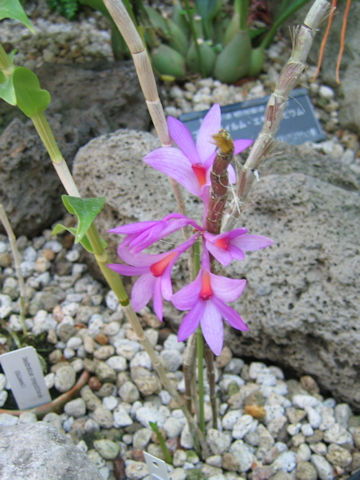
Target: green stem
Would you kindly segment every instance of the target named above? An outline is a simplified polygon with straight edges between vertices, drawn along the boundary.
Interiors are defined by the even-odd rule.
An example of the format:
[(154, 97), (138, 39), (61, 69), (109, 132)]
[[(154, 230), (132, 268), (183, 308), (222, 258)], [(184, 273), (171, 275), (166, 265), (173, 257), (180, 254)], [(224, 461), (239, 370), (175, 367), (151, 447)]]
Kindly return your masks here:
[(191, 8), (189, 2), (189, 0), (185, 0), (185, 9), (187, 13), (188, 20), (196, 51), (197, 56), (198, 58), (200, 69), (202, 77), (206, 77), (206, 73), (202, 56), (200, 48), (198, 42), (196, 31), (194, 23), (193, 16), (191, 12)]
[(169, 449), (166, 444), (165, 440), (156, 422), (149, 422), (149, 425), (156, 435), (160, 446), (164, 456), (164, 459), (168, 464), (172, 465), (173, 461), (171, 453)]
[(239, 4), (238, 6), (240, 18), (240, 30), (247, 30), (248, 10), (248, 0), (239, 0)]
[(198, 382), (199, 404), (199, 420), (198, 418), (199, 427), (203, 434), (205, 434), (205, 425), (204, 402), (204, 370), (203, 365), (204, 345), (202, 333), (201, 328), (198, 328), (196, 333), (197, 337), (197, 353), (198, 375)]
[(275, 21), (268, 33), (265, 36), (261, 42), (259, 47), (264, 51), (272, 41), (280, 25), (285, 21), (292, 15), (301, 7), (306, 4), (310, 0), (300, 0), (293, 2), (291, 6), (281, 13), (279, 17)]
[(36, 129), (51, 159), (54, 164), (58, 164), (64, 161), (63, 157), (57, 144), (54, 136), (50, 126), (43, 112), (34, 115), (31, 119)]
[[(198, 375), (198, 379), (199, 409), (199, 416), (198, 421), (199, 427), (202, 433), (205, 434), (205, 426), (204, 403), (204, 369), (203, 365), (204, 349), (204, 345), (202, 333), (201, 328), (198, 328), (196, 332), (196, 351), (197, 359)], [(200, 269), (200, 240), (197, 240), (193, 247), (193, 264), (194, 268), (193, 275), (195, 279)]]
[(115, 272), (107, 267), (107, 265), (110, 261), (107, 253), (101, 243), (100, 236), (94, 224), (92, 224), (87, 232), (87, 236), (92, 247), (94, 255), (98, 265), (108, 284), (113, 291), (116, 295), (120, 303), (124, 307), (129, 304), (129, 299), (120, 276)]

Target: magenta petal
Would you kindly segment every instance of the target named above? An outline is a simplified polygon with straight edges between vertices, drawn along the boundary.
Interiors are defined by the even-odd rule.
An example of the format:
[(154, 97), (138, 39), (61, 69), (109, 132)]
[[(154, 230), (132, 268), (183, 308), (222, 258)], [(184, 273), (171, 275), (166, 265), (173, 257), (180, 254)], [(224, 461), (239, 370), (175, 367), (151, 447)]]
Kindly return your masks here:
[(238, 139), (233, 141), (234, 143), (234, 154), (236, 154), (240, 153), (251, 145), (252, 145), (254, 141), (250, 139)]
[(153, 306), (155, 314), (156, 314), (160, 321), (164, 320), (163, 319), (163, 304), (161, 292), (161, 280), (160, 278), (156, 278), (153, 289)]
[(233, 261), (233, 258), (230, 251), (222, 248), (215, 246), (212, 242), (206, 241), (206, 247), (208, 250), (215, 258), (218, 261), (223, 265), (226, 266)]
[(233, 309), (217, 298), (213, 297), (212, 301), (216, 306), (220, 313), (230, 326), (238, 330), (245, 331), (249, 330), (247, 326), (238, 313)]
[(121, 275), (130, 276), (134, 276), (141, 275), (147, 272), (149, 269), (147, 266), (137, 267), (120, 264), (108, 264), (107, 267)]
[(201, 288), (201, 277), (199, 274), (196, 279), (191, 283), (180, 290), (171, 297), (171, 301), (175, 307), (181, 310), (188, 310), (192, 308), (195, 303), (199, 300), (199, 295)]
[(154, 286), (156, 279), (151, 273), (140, 276), (134, 284), (132, 289), (131, 296), (131, 302), (133, 307), (136, 312), (140, 311), (150, 300), (153, 295)]
[(109, 233), (124, 234), (128, 235), (129, 234), (137, 233), (141, 232), (146, 229), (155, 225), (159, 222), (155, 221), (144, 221), (146, 222), (142, 222), (132, 223), (124, 225), (108, 230)]
[(169, 134), (176, 144), (179, 149), (188, 157), (192, 164), (200, 162), (200, 158), (197, 150), (191, 133), (189, 130), (182, 122), (175, 118), (170, 116), (167, 120), (169, 130)]
[(194, 307), (183, 319), (179, 328), (178, 335), (178, 341), (182, 341), (188, 338), (190, 335), (194, 333), (198, 326), (201, 318), (205, 309), (205, 302), (200, 300), (194, 305)]
[(201, 328), (205, 339), (207, 343), (215, 355), (220, 355), (223, 346), (223, 342), (224, 330), (221, 315), (216, 306), (211, 300), (206, 302), (206, 307), (201, 319)]
[(273, 240), (267, 237), (262, 236), (258, 235), (246, 234), (233, 239), (232, 242), (235, 246), (247, 251), (253, 251), (267, 247), (273, 244)]
[(140, 267), (149, 266), (154, 263), (161, 260), (168, 253), (157, 254), (135, 253), (131, 251), (127, 248), (123, 248), (121, 244), (117, 250), (118, 256), (125, 262), (136, 267)]
[(236, 182), (236, 173), (234, 167), (230, 164), (227, 169), (228, 175), (229, 184), (235, 184)]
[(164, 173), (175, 180), (196, 196), (199, 196), (201, 192), (197, 178), (193, 170), (189, 159), (178, 149), (171, 147), (163, 147), (150, 153), (144, 158), (144, 162), (156, 169)]
[(210, 155), (213, 154), (216, 149), (216, 145), (214, 139), (211, 137), (215, 134), (218, 133), (221, 128), (221, 115), (220, 108), (219, 104), (214, 104), (208, 112), (204, 118), (202, 122), (197, 136), (196, 145), (200, 158), (203, 164), (207, 160)]
[(246, 285), (246, 280), (242, 279), (233, 279), (221, 276), (210, 274), (211, 280), (211, 286), (215, 295), (225, 302), (232, 302), (240, 297)]
[(242, 260), (245, 258), (245, 254), (244, 253), (241, 249), (236, 246), (232, 244), (230, 244), (228, 250), (233, 260)]
[(161, 277), (161, 291), (162, 295), (166, 300), (170, 300), (173, 294), (172, 288), (171, 277), (171, 273), (172, 263), (165, 271)]

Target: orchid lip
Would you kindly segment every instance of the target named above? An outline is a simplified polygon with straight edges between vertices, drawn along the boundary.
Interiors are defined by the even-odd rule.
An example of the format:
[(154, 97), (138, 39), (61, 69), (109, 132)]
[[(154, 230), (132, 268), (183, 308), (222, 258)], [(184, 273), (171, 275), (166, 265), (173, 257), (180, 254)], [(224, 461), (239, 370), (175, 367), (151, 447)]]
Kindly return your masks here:
[(209, 272), (205, 271), (202, 276), (202, 281), (201, 290), (199, 295), (202, 300), (207, 300), (212, 297), (213, 293), (213, 291), (211, 287), (211, 280)]
[(151, 273), (156, 277), (157, 277), (161, 276), (169, 265), (170, 263), (177, 254), (177, 252), (172, 252), (159, 261), (151, 265), (150, 268)]

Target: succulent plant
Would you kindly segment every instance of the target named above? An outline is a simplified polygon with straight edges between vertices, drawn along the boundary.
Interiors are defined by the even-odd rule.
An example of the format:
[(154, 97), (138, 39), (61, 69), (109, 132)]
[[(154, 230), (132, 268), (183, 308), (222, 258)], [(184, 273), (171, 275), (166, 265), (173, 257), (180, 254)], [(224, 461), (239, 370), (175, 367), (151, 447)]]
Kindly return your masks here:
[[(183, 0), (173, 0), (173, 4), (169, 15), (162, 14), (143, 0), (122, 0), (146, 43), (156, 73), (162, 80), (183, 80), (192, 74), (199, 74), (203, 77), (213, 77), (225, 83), (233, 83), (247, 76), (257, 76), (261, 71), (264, 63), (266, 49), (273, 39), (280, 25), (310, 0), (282, 0), (277, 8), (270, 9), (267, 0)], [(115, 58), (120, 59), (129, 54), (126, 45), (101, 0), (48, 0), (53, 5), (58, 5), (72, 12), (76, 3), (89, 6), (100, 11), (110, 20), (112, 35), (112, 45)], [(258, 20), (262, 21), (260, 26)]]

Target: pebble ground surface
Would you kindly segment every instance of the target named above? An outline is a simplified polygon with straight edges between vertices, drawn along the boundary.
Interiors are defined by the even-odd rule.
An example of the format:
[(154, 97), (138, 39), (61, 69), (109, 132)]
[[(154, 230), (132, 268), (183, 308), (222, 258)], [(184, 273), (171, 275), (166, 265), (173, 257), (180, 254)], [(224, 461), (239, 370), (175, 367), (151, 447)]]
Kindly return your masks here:
[[(33, 240), (20, 236), (17, 241), (29, 305), (26, 325), (31, 335), (41, 338), (48, 364), (45, 380), (53, 398), (73, 387), (82, 370), (87, 369), (92, 377), (77, 397), (67, 402), (62, 413), (49, 413), (41, 420), (57, 426), (96, 464), (104, 480), (119, 480), (119, 471), (125, 472), (122, 478), (151, 480), (143, 456), (144, 450), (162, 459), (162, 451), (148, 421), (157, 421), (173, 455), (173, 465), (168, 467), (170, 480), (200, 479), (223, 480), (346, 480), (360, 468), (360, 415), (348, 406), (321, 392), (313, 377), (289, 378), (279, 366), (234, 357), (226, 346), (216, 361), (216, 379), (220, 416), (217, 430), (212, 428), (208, 392), (205, 411), (208, 428), (209, 457), (203, 462), (196, 453), (182, 412), (162, 387), (154, 372), (149, 358), (137, 341), (135, 333), (124, 317), (115, 295), (90, 275), (81, 250), (68, 236), (52, 237), (49, 229)], [(43, 62), (87, 62), (102, 58), (111, 59), (108, 31), (101, 16), (83, 14), (72, 24), (58, 15), (50, 14), (44, 2), (28, 7), (37, 32), (36, 38), (13, 21), (2, 21), (1, 34), (3, 44), (18, 45), (17, 63), (32, 68)], [(270, 94), (289, 53), (289, 42), (280, 36), (269, 51), (264, 74), (239, 86), (228, 86), (212, 79), (194, 79), (183, 84), (163, 84), (160, 89), (167, 114), (176, 116), (184, 112), (207, 109), (214, 102), (223, 105)], [(358, 137), (353, 133), (339, 129), (337, 117), (338, 103), (335, 90), (319, 81), (309, 83), (314, 71), (310, 67), (302, 76), (300, 86), (308, 87), (319, 118), (329, 138), (315, 147), (342, 160), (352, 169), (360, 170)], [(182, 367), (185, 344), (177, 342), (176, 333), (168, 326), (159, 322), (147, 308), (140, 315), (146, 335), (164, 361), (179, 391), (184, 392)], [(20, 335), (19, 288), (8, 239), (0, 234), (0, 323)], [(34, 413), (25, 412), (18, 417), (7, 413), (0, 414), (0, 425), (37, 422)], [(14, 407), (7, 379), (0, 372), (0, 409)], [(0, 354), (8, 351), (12, 342), (5, 329), (0, 328)]]

